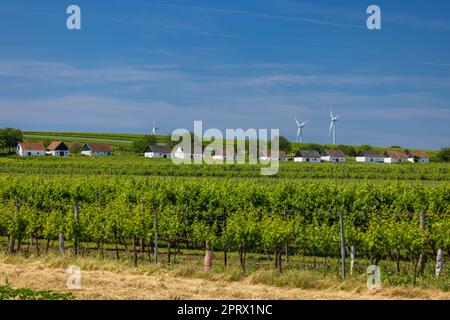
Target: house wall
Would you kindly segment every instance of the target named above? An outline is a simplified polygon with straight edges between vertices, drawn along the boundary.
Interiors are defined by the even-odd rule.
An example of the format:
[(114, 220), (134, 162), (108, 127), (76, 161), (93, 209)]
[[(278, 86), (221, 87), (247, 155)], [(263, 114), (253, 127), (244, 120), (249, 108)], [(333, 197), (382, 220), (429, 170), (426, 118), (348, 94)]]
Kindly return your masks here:
[(384, 162), (387, 163), (402, 163), (407, 162), (407, 159), (397, 158), (384, 158)]
[(172, 154), (162, 153), (161, 153), (148, 152), (144, 153), (144, 156), (148, 158), (171, 158), (172, 156)]
[[(428, 163), (430, 162), (429, 158), (420, 158), (419, 160), (418, 158), (418, 163)], [(414, 163), (414, 158), (408, 158), (408, 161)]]
[[(61, 150), (53, 150), (55, 151), (51, 151), (48, 153), (52, 156), (63, 156), (66, 157), (70, 155), (70, 152), (69, 151)], [(61, 155), (61, 151), (64, 154), (62, 155)]]
[(21, 146), (19, 145), (18, 145), (16, 150), (16, 154), (20, 155), (21, 156), (45, 156), (45, 151), (37, 150), (22, 150)]
[(356, 161), (359, 162), (376, 163), (380, 163), (384, 162), (384, 158), (380, 157), (356, 157)]
[(321, 161), (321, 159), (319, 158), (310, 158), (298, 157), (294, 157), (294, 162), (312, 163), (320, 163)]
[(345, 162), (346, 160), (346, 158), (344, 157), (335, 157), (327, 156), (323, 156), (320, 158), (324, 161), (331, 162)]
[(111, 156), (112, 154), (113, 153), (101, 152), (96, 152), (86, 151), (82, 151), (81, 153), (86, 156)]

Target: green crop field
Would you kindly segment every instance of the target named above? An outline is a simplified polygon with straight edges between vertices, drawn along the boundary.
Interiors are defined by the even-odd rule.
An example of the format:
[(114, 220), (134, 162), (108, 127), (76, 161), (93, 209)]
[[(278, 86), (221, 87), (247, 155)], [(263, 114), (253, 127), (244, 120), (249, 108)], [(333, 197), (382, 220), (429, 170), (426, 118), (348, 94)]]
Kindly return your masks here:
[[(141, 156), (119, 153), (111, 157), (92, 158), (75, 155), (66, 158), (5, 156), (0, 158), (0, 245), (5, 255), (44, 255), (59, 254), (67, 256), (97, 257), (121, 261), (130, 259), (136, 267), (154, 263), (190, 265), (200, 258), (206, 243), (213, 251), (222, 253), (224, 266), (239, 268), (246, 274), (274, 268), (278, 274), (308, 271), (335, 278), (340, 272), (340, 218), (342, 214), (346, 252), (357, 253), (344, 265), (354, 279), (363, 279), (368, 265), (375, 264), (383, 267), (384, 283), (392, 285), (412, 285), (449, 291), (450, 273), (447, 263), (450, 250), (450, 163), (365, 164), (352, 161), (342, 164), (313, 164), (281, 162), (278, 175), (261, 177), (262, 164), (248, 165), (226, 164), (176, 165), (169, 159), (148, 159)], [(37, 140), (94, 141), (109, 142), (118, 149), (144, 137), (139, 135), (27, 132), (24, 137)], [(438, 279), (435, 275), (436, 255), (441, 255), (444, 262)], [(167, 141), (168, 137), (158, 137), (158, 141)]]
[[(259, 177), (260, 165), (249, 166), (243, 165), (175, 165), (170, 161), (117, 156), (106, 158), (69, 157), (65, 159), (49, 157), (35, 158), (4, 158), (0, 160), (0, 240), (8, 252), (15, 254), (24, 251), (47, 252), (54, 242), (65, 238), (64, 252), (75, 254), (88, 248), (104, 257), (111, 251), (117, 257), (130, 254), (136, 265), (150, 262), (142, 257), (156, 255), (154, 239), (157, 232), (160, 246), (164, 246), (167, 263), (173, 263), (171, 256), (182, 250), (194, 250), (202, 248), (206, 242), (217, 251), (237, 254), (239, 258), (228, 263), (238, 263), (244, 272), (255, 269), (261, 259), (274, 259), (277, 271), (316, 268), (316, 262), (339, 257), (339, 213), (344, 215), (346, 246), (356, 248), (358, 261), (375, 264), (382, 263), (388, 271), (386, 280), (391, 283), (418, 284), (448, 290), (450, 275), (447, 267), (443, 268), (439, 280), (433, 280), (435, 252), (450, 253), (450, 166), (446, 164), (433, 164), (375, 165), (351, 163), (345, 164), (311, 164), (283, 163), (278, 177), (264, 178)], [(336, 263), (324, 269), (317, 267), (318, 272), (337, 273)], [(292, 261), (285, 263), (281, 255), (288, 251)], [(299, 264), (298, 256), (308, 257), (309, 264)], [(364, 269), (352, 269), (353, 275), (364, 274)], [(426, 220), (425, 228), (421, 229), (419, 221), (422, 216)], [(138, 254), (137, 245), (144, 247)]]

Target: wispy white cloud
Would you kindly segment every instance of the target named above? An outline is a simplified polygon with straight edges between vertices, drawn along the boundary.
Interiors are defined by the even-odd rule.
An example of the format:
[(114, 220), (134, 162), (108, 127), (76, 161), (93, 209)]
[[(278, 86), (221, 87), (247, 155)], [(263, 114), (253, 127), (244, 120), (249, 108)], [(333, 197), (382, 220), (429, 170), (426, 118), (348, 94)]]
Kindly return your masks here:
[(428, 62), (424, 62), (426, 63), (421, 63), (419, 64), (426, 65), (440, 67), (450, 67), (450, 63), (442, 63)]
[(406, 26), (407, 27), (418, 28), (422, 29), (435, 30), (450, 31), (450, 20), (439, 19), (435, 18), (421, 17), (415, 15), (407, 14), (395, 14), (387, 13), (383, 15), (383, 19), (389, 23)]
[(228, 14), (249, 16), (258, 18), (273, 19), (295, 22), (322, 25), (335, 27), (348, 28), (354, 28), (361, 29), (364, 27), (361, 25), (340, 23), (332, 21), (328, 21), (324, 20), (306, 17), (281, 15), (271, 14), (259, 12), (255, 12), (246, 10), (230, 9), (216, 8), (196, 6), (192, 6), (169, 4), (156, 4), (156, 5), (169, 7), (173, 8), (193, 10), (204, 12), (220, 14)]
[(175, 70), (176, 65), (144, 65), (137, 67), (133, 66), (83, 67), (77, 67), (66, 63), (42, 61), (30, 61), (2, 60), (0, 63), (0, 77), (19, 78), (31, 80), (61, 83), (61, 81), (69, 82), (73, 85), (87, 84), (92, 83), (134, 82), (145, 81), (158, 81), (182, 77), (182, 73)]

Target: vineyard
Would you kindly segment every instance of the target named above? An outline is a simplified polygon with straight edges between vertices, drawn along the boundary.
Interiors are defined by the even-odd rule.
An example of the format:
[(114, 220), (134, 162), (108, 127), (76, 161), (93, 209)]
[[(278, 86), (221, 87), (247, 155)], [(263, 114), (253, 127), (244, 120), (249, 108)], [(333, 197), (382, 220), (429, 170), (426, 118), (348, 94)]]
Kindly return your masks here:
[(4, 175), (0, 176), (0, 232), (5, 250), (11, 254), (23, 252), (45, 254), (57, 243), (61, 255), (95, 254), (122, 259), (126, 256), (136, 265), (144, 263), (175, 263), (174, 258), (183, 251), (204, 250), (206, 242), (217, 256), (221, 251), (224, 266), (235, 262), (244, 271), (256, 268), (260, 262), (272, 264), (277, 271), (305, 269), (328, 273), (338, 272), (341, 240), (340, 217), (342, 213), (347, 255), (351, 253), (346, 267), (351, 274), (364, 274), (369, 264), (392, 265), (393, 269), (387, 269), (387, 278), (402, 274), (410, 285), (422, 278), (435, 278), (436, 259), (440, 260), (437, 286), (449, 291), (450, 275), (446, 262), (450, 253), (450, 185), (444, 182), (431, 184), (375, 181), (341, 183), (329, 180), (314, 181), (284, 180), (226, 179), (222, 178), (197, 179), (177, 177), (76, 176), (72, 175)]
[[(202, 177), (249, 178), (261, 178), (260, 170), (264, 165), (230, 165), (222, 164), (206, 165), (174, 165), (169, 159), (146, 159), (139, 157), (131, 157), (122, 156), (118, 157), (111, 157), (106, 159), (78, 157), (62, 158), (47, 157), (37, 158), (0, 158), (0, 173), (10, 174), (15, 173), (56, 175), (60, 174), (83, 175), (159, 176)], [(404, 180), (427, 181), (450, 181), (450, 164), (443, 163), (387, 165), (359, 163), (333, 164), (313, 164), (286, 162), (280, 162), (280, 169), (278, 174), (270, 178), (275, 179), (341, 179), (364, 180)]]

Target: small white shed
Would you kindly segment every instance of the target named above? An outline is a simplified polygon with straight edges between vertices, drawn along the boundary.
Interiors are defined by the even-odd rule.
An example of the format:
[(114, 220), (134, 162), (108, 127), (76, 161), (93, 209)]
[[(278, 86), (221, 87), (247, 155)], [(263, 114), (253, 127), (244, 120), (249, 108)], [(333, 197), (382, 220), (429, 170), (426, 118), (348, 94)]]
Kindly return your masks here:
[(294, 162), (313, 163), (321, 163), (321, 157), (318, 151), (314, 150), (300, 150), (295, 154), (294, 158)]
[(19, 142), (16, 149), (16, 154), (17, 154), (21, 156), (45, 156), (45, 148), (42, 142)]
[(171, 158), (172, 156), (172, 150), (169, 146), (153, 145), (149, 145), (145, 151), (144, 156), (148, 158)]

